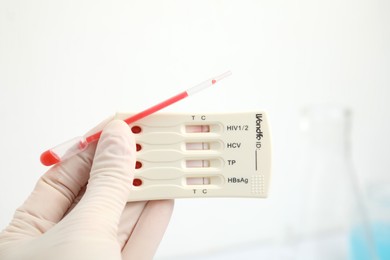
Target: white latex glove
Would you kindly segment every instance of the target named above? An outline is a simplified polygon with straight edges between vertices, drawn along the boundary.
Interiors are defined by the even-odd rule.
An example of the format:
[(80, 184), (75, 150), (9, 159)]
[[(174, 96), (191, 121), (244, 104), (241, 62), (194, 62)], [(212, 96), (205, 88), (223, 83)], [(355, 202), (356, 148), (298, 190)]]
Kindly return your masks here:
[(126, 203), (131, 191), (135, 161), (135, 142), (132, 134), (127, 124), (118, 120), (114, 120), (105, 127), (97, 146), (92, 145), (85, 151), (50, 169), (46, 174), (41, 177), (32, 193), (23, 205), (17, 209), (13, 219), (10, 224), (0, 235), (0, 260), (33, 260), (76, 259), (90, 260), (143, 259), (152, 259), (168, 224), (173, 208), (173, 200)]

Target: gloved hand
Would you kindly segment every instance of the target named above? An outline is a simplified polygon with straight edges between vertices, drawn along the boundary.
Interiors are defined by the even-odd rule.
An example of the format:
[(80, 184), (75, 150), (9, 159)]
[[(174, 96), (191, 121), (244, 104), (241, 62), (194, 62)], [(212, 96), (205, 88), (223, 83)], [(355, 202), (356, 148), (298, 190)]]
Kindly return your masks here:
[(17, 209), (13, 219), (10, 224), (0, 235), (0, 259), (5, 260), (11, 259), (24, 260), (81, 259), (85, 260), (146, 259), (152, 258), (166, 229), (173, 209), (173, 201), (169, 200), (163, 201), (136, 202), (126, 203), (131, 191), (135, 161), (135, 142), (132, 134), (127, 124), (118, 120), (114, 120), (105, 127), (97, 145), (91, 145), (83, 152), (51, 168), (46, 174), (41, 177), (32, 193), (23, 205)]

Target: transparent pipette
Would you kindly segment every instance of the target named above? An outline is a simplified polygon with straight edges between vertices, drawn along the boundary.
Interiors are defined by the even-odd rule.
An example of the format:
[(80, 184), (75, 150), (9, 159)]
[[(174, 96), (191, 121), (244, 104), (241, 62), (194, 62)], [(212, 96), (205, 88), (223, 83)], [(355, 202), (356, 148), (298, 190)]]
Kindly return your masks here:
[[(102, 130), (89, 136), (82, 136), (76, 137), (70, 140), (52, 148), (42, 153), (40, 157), (40, 160), (43, 165), (49, 166), (63, 161), (83, 151), (87, 148), (90, 143), (97, 141), (100, 137)], [(199, 92), (204, 89), (213, 85), (227, 76), (231, 75), (231, 71), (228, 71), (218, 76), (205, 81), (174, 96), (160, 103), (134, 115), (124, 120), (128, 124), (133, 123), (168, 106), (181, 100), (187, 97)]]

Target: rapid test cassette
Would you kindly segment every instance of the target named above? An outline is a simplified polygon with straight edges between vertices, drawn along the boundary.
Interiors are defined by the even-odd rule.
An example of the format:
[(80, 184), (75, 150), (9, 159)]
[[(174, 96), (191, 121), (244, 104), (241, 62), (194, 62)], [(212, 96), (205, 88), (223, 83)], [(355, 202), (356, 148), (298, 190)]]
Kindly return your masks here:
[[(189, 114), (175, 113), (156, 113), (142, 119), (130, 125), (132, 131), (135, 135), (137, 155), (133, 185), (129, 201), (183, 198), (242, 197), (265, 198), (268, 194), (271, 172), (271, 147), (270, 132), (266, 114), (262, 112), (245, 112), (243, 113), (215, 113)], [(132, 113), (117, 113), (116, 118), (121, 119), (129, 117)]]

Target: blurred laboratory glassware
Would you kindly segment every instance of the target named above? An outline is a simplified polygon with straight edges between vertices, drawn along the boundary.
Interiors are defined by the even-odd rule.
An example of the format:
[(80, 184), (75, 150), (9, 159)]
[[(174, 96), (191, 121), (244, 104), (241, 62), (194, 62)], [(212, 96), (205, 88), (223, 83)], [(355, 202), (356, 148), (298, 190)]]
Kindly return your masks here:
[(305, 162), (301, 176), (301, 202), (297, 209), (299, 218), (295, 228), (298, 235), (296, 242), (297, 259), (336, 260), (352, 259), (354, 255), (351, 240), (351, 231), (356, 227), (362, 227), (361, 237), (362, 241), (361, 245), (372, 259), (376, 259), (373, 249), (370, 231), (368, 224), (367, 211), (364, 204), (357, 174), (354, 172), (350, 152), (350, 141), (351, 113), (348, 109), (338, 106), (331, 106), (319, 105), (305, 108), (301, 115), (301, 129), (304, 135), (303, 145)]
[[(368, 186), (367, 191), (367, 205), (369, 212), (370, 225), (377, 255), (377, 259), (384, 260), (390, 259), (390, 175), (372, 181)], [(354, 260), (365, 260), (370, 259), (366, 251), (366, 247), (364, 247), (364, 233), (360, 227), (356, 227), (352, 234), (351, 240), (354, 251), (352, 251)]]

